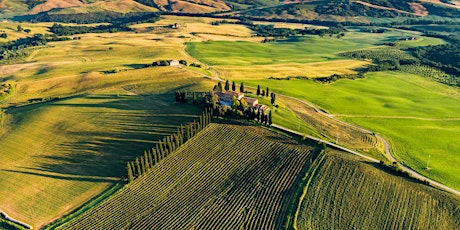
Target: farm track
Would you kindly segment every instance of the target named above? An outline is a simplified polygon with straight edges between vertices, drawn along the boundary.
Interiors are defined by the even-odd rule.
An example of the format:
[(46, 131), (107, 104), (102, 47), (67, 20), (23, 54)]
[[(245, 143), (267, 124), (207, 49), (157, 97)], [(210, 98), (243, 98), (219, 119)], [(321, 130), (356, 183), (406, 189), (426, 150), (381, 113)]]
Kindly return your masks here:
[[(398, 161), (392, 156), (389, 143), (380, 135), (376, 134), (372, 131), (364, 128), (341, 120), (336, 118), (337, 115), (331, 114), (326, 112), (310, 102), (293, 97), (277, 93), (277, 96), (288, 98), (299, 102), (308, 106), (314, 109), (318, 113), (322, 115), (332, 119), (342, 124), (362, 131), (366, 133), (375, 135), (383, 144), (386, 158), (391, 162), (396, 162), (397, 166), (403, 171), (408, 173), (409, 175), (422, 181), (427, 181), (431, 185), (435, 187), (456, 195), (460, 196), (460, 191), (457, 190), (438, 182), (431, 179), (422, 175), (408, 167), (402, 164)], [(294, 133), (301, 136), (305, 136), (311, 139), (325, 143), (329, 145), (361, 157), (374, 162), (380, 162), (376, 158), (369, 157), (345, 147), (339, 145), (328, 141), (311, 136), (277, 125), (272, 125), (289, 132)], [(221, 79), (217, 73), (215, 77), (206, 76), (221, 82), (225, 82), (225, 80)], [(205, 64), (206, 67), (212, 69), (217, 72), (214, 68)], [(453, 119), (457, 119), (457, 118), (451, 118)], [(446, 118), (447, 119), (452, 119), (450, 118)]]

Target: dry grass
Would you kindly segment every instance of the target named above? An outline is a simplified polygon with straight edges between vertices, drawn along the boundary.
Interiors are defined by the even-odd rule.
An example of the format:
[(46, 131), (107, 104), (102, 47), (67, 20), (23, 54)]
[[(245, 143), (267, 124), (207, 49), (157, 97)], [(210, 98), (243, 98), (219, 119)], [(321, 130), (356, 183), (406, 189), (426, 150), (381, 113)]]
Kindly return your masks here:
[(293, 23), (277, 22), (273, 22), (257, 21), (252, 22), (255, 24), (264, 25), (273, 25), (275, 29), (276, 28), (283, 28), (296, 29), (300, 29), (311, 28), (322, 29), (326, 29), (329, 27), (322, 26), (318, 26), (309, 24), (299, 23)]
[(246, 80), (265, 79), (270, 77), (281, 78), (285, 78), (289, 76), (304, 76), (312, 78), (328, 76), (334, 74), (356, 74), (356, 69), (368, 64), (370, 62), (353, 60), (341, 60), (337, 61), (319, 62), (301, 64), (297, 63), (292, 63), (265, 65), (243, 66), (217, 66), (213, 68), (217, 69), (223, 78), (227, 78), (241, 80)]
[(44, 12), (49, 11), (53, 9), (60, 8), (65, 8), (81, 6), (84, 4), (81, 1), (77, 0), (48, 0), (47, 2), (36, 6), (27, 13), (32, 14), (37, 14), (41, 12)]

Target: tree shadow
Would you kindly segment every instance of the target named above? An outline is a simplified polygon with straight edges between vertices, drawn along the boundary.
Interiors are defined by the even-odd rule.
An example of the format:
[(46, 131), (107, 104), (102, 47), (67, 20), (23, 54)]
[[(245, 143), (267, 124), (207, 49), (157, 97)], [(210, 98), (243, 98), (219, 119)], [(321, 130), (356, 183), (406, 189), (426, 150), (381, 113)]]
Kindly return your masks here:
[(129, 67), (135, 69), (139, 69), (146, 68), (146, 64), (150, 64), (151, 63), (147, 63), (141, 64), (143, 63), (136, 64), (138, 63), (134, 63), (132, 64), (126, 64), (123, 66)]
[[(114, 183), (120, 180), (118, 179), (99, 178), (89, 177), (85, 177), (81, 176), (75, 177), (68, 176), (50, 175), (51, 174), (33, 172), (22, 170), (10, 170), (0, 169), (1, 170), (6, 172), (19, 173), (23, 174), (39, 176), (51, 178), (56, 179), (61, 179), (75, 181), (93, 182), (100, 183)], [(31, 168), (29, 169), (33, 170), (37, 169)]]
[[(46, 149), (55, 154), (42, 154), (34, 156), (37, 166), (8, 171), (12, 172), (61, 179), (96, 182), (115, 182), (114, 178), (119, 178), (125, 175), (127, 162), (133, 160), (138, 156), (143, 155), (144, 151), (155, 147), (156, 142), (177, 131), (177, 127), (185, 123), (193, 122), (202, 112), (200, 107), (175, 103), (173, 96), (169, 95), (155, 95), (147, 97), (133, 96), (102, 95), (87, 95), (75, 100), (66, 99), (48, 103), (42, 106), (59, 107), (64, 107), (70, 112), (75, 111), (82, 115), (82, 121), (72, 121), (78, 124), (83, 123), (85, 127), (92, 127), (85, 130), (64, 124), (52, 123), (54, 129), (63, 132), (57, 136), (65, 136), (65, 140), (55, 145), (46, 146)], [(77, 111), (72, 109), (77, 107)]]

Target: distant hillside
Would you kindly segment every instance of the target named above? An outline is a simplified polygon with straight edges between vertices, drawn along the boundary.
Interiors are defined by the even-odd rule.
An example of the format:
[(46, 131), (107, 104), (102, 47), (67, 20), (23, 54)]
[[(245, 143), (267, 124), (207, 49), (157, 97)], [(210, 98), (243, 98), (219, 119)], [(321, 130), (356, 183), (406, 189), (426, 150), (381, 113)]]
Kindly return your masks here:
[(145, 11), (150, 12), (158, 10), (165, 12), (192, 13), (234, 12), (239, 15), (268, 18), (282, 18), (309, 19), (335, 21), (366, 21), (370, 18), (422, 17), (429, 16), (438, 16), (452, 18), (460, 18), (460, 0), (411, 0), (407, 1), (393, 0), (335, 0), (331, 1), (295, 0), (103, 0), (1, 0), (0, 5), (0, 17), (10, 17), (15, 15), (36, 14), (46, 12), (64, 14), (111, 11), (116, 12), (140, 12)]
[(344, 21), (367, 22), (372, 19), (405, 17), (410, 18), (422, 18), (426, 16), (437, 16), (451, 18), (460, 18), (460, 1), (437, 1), (433, 0), (417, 1), (383, 0), (338, 0), (336, 1), (304, 1), (301, 3), (278, 5), (273, 7), (257, 8), (250, 10), (239, 12), (240, 14), (254, 17), (271, 18), (285, 18), (298, 19), (317, 20), (340, 21)]

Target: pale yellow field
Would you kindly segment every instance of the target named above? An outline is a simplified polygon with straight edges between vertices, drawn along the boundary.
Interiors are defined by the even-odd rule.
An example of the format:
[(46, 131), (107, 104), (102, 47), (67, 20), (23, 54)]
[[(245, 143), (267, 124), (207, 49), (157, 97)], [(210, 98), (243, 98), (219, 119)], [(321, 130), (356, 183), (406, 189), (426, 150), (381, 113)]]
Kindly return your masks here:
[(329, 27), (322, 26), (318, 26), (309, 24), (297, 23), (276, 22), (270, 22), (258, 21), (254, 21), (254, 24), (265, 25), (273, 25), (275, 29), (276, 28), (280, 28), (299, 29), (312, 28), (319, 29), (326, 29)]
[(218, 70), (221, 75), (221, 77), (226, 78), (242, 80), (248, 80), (265, 79), (270, 77), (279, 78), (285, 78), (289, 76), (301, 76), (314, 78), (319, 77), (329, 76), (333, 74), (356, 74), (355, 69), (363, 66), (369, 64), (369, 62), (356, 60), (340, 60), (338, 61), (318, 62), (312, 63), (300, 64), (296, 63), (267, 65), (239, 66), (224, 66), (212, 67)]
[[(175, 36), (180, 37), (188, 42), (192, 41), (196, 42), (214, 40), (226, 40), (233, 41), (237, 40), (258, 42), (263, 40), (263, 38), (254, 37), (253, 31), (243, 25), (233, 24), (229, 24), (211, 25), (211, 22), (216, 21), (220, 21), (220, 19), (208, 18), (185, 17), (171, 16), (162, 16), (162, 20), (155, 23), (147, 23), (132, 25), (131, 27), (143, 33), (166, 34), (170, 36)], [(177, 24), (180, 26), (175, 29), (164, 28), (170, 25)], [(226, 21), (236, 21), (230, 19)]]

